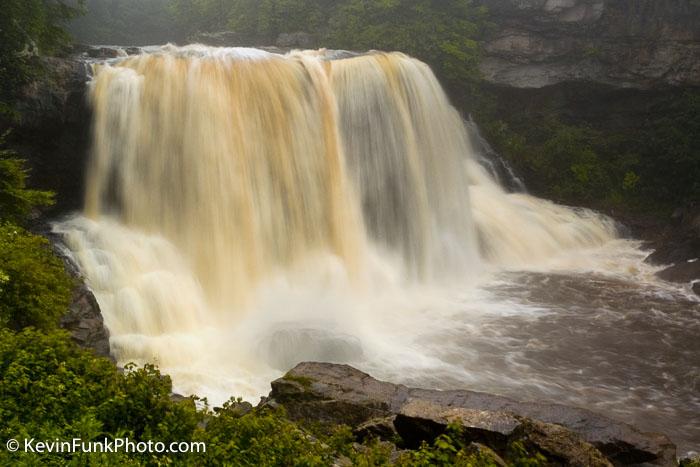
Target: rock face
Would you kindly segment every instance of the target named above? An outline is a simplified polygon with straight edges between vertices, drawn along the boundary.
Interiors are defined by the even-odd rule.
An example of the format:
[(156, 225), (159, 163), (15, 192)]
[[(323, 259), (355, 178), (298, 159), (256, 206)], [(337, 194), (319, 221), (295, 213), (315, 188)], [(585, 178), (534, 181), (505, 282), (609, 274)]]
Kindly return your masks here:
[(68, 311), (61, 320), (60, 326), (70, 332), (75, 342), (82, 347), (94, 350), (97, 355), (111, 358), (109, 342), (109, 334), (105, 327), (99, 306), (93, 294), (84, 284), (80, 283), (74, 290), (71, 304)]
[(650, 263), (669, 266), (658, 274), (659, 277), (668, 281), (686, 284), (698, 295), (700, 295), (700, 207), (679, 208), (673, 215), (670, 223), (652, 244), (656, 251), (645, 260)]
[(481, 65), (481, 70), (486, 79), (495, 84), (521, 88), (537, 88), (568, 81), (588, 81), (623, 87), (648, 88), (660, 85), (700, 85), (700, 4), (692, 0), (480, 0), (481, 4), (488, 7), (494, 27), (484, 45), (485, 56)]
[(346, 365), (319, 363), (301, 363), (282, 378), (272, 382), (272, 391), (265, 403), (283, 405), (292, 419), (320, 422), (327, 424), (346, 424), (354, 428), (357, 435), (389, 438), (396, 433), (407, 447), (416, 446), (422, 441), (430, 441), (445, 432), (449, 423), (457, 423), (462, 426), (468, 441), (482, 444), (500, 453), (508, 443), (517, 440), (552, 458), (560, 459), (562, 465), (632, 465), (645, 463), (651, 465), (675, 465), (675, 447), (666, 436), (659, 434), (643, 433), (628, 425), (614, 421), (586, 410), (559, 405), (530, 402), (518, 402), (504, 397), (469, 391), (437, 391), (411, 388), (376, 380), (367, 374)]
[(112, 358), (110, 352), (109, 333), (105, 326), (99, 305), (94, 295), (85, 283), (77, 266), (70, 257), (65, 254), (60, 239), (53, 234), (47, 234), (51, 241), (55, 252), (64, 262), (67, 272), (74, 280), (76, 284), (73, 291), (72, 299), (67, 312), (60, 321), (60, 326), (70, 332), (73, 339), (78, 345), (84, 348), (93, 350), (96, 355)]
[(189, 42), (202, 44), (211, 46), (228, 47), (254, 47), (275, 52), (279, 51), (283, 53), (295, 49), (313, 49), (323, 47), (317, 36), (306, 32), (301, 31), (289, 33), (282, 33), (275, 37), (237, 33), (233, 31), (220, 31), (222, 32), (204, 33), (198, 33), (189, 38)]
[(31, 183), (34, 187), (51, 190), (57, 193), (56, 212), (77, 209), (81, 207), (85, 164), (90, 137), (90, 113), (85, 94), (89, 71), (87, 63), (77, 57), (63, 58), (42, 58), (45, 71), (40, 77), (22, 90), (17, 108), (19, 122), (0, 121), (0, 131), (7, 127), (14, 127), (8, 142), (23, 158), (28, 159), (31, 169)]

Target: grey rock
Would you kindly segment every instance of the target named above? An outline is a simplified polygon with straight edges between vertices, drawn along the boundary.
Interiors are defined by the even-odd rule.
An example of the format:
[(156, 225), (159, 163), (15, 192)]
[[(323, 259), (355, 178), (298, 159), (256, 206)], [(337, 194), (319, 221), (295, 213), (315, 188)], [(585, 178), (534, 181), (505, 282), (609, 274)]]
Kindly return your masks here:
[(220, 32), (198, 33), (189, 38), (189, 42), (219, 47), (254, 47), (266, 44), (272, 44), (273, 41), (270, 38), (258, 35), (245, 34), (233, 31), (218, 31)]
[(557, 461), (564, 465), (575, 467), (612, 467), (612, 463), (602, 455), (600, 451), (588, 443), (582, 440), (579, 436), (559, 425), (528, 420), (523, 422), (514, 432), (510, 439), (520, 441), (529, 452), (537, 452), (543, 454), (550, 462)]
[(89, 57), (93, 58), (104, 59), (114, 58), (125, 55), (125, 52), (121, 48), (117, 47), (105, 47), (91, 47), (87, 49), (86, 53)]
[(295, 32), (293, 33), (283, 33), (278, 36), (275, 42), (275, 46), (282, 48), (298, 48), (307, 49), (316, 48), (320, 46), (317, 39), (311, 34), (304, 32)]
[[(431, 437), (451, 419), (459, 418), (463, 422), (472, 424), (473, 432), (493, 430), (491, 437), (512, 437), (520, 425), (515, 421), (521, 418), (562, 426), (596, 448), (616, 465), (629, 465), (643, 463), (658, 465), (675, 465), (675, 447), (665, 435), (650, 433), (643, 433), (629, 425), (615, 421), (587, 410), (560, 405), (534, 402), (519, 402), (505, 397), (464, 390), (452, 391), (439, 391), (411, 388), (380, 381), (350, 366), (324, 363), (301, 363), (282, 378), (273, 382), (270, 397), (285, 407), (290, 417), (296, 420), (312, 420), (329, 424), (346, 424), (355, 428), (370, 420), (396, 416), (395, 428), (404, 437), (408, 428), (424, 429), (423, 435)], [(412, 435), (414, 443), (422, 434), (416, 430)], [(405, 421), (410, 424), (401, 426)]]
[(72, 339), (80, 346), (87, 349), (92, 349), (96, 355), (106, 357), (114, 360), (110, 351), (109, 333), (105, 326), (99, 305), (94, 295), (85, 282), (77, 266), (67, 254), (59, 236), (51, 233), (45, 233), (52, 244), (55, 254), (63, 260), (67, 272), (73, 279), (75, 284), (70, 305), (68, 311), (60, 320), (60, 326), (71, 333)]
[(667, 228), (652, 245), (656, 250), (645, 260), (650, 263), (668, 267), (656, 274), (662, 279), (673, 282), (689, 284), (696, 294), (700, 277), (700, 207), (694, 206), (686, 206), (675, 210), (672, 215), (670, 224)]
[(377, 438), (382, 440), (393, 441), (399, 436), (395, 426), (395, 422), (396, 416), (393, 416), (371, 419), (361, 424), (353, 429), (353, 433), (356, 438), (361, 441)]
[(105, 327), (99, 306), (93, 294), (85, 284), (79, 282), (73, 292), (73, 297), (68, 311), (62, 318), (59, 325), (70, 332), (73, 339), (77, 344), (84, 348), (92, 349), (98, 355), (111, 358), (109, 340), (109, 333)]
[(407, 445), (417, 448), (423, 440), (434, 440), (452, 423), (458, 423), (463, 429), (463, 433), (468, 441), (482, 443), (500, 450), (505, 449), (509, 438), (521, 424), (521, 420), (509, 412), (470, 409), (458, 407), (445, 407), (438, 403), (421, 399), (412, 399), (402, 406), (395, 420), (396, 430)]
[(480, 66), (482, 74), (492, 83), (522, 88), (538, 88), (567, 81), (590, 81), (622, 87), (648, 88), (660, 85), (700, 85), (700, 6), (690, 0), (480, 0), (480, 4), (488, 7), (493, 28), (483, 45), (485, 55)]
[(51, 211), (51, 215), (77, 209), (81, 206), (87, 154), (90, 138), (90, 113), (85, 93), (89, 72), (89, 65), (80, 57), (59, 58), (41, 57), (45, 71), (21, 90), (16, 107), (19, 121), (4, 121), (0, 115), (0, 131), (8, 127), (14, 128), (8, 139), (8, 145), (28, 161), (31, 168), (31, 184), (38, 188), (51, 190), (57, 193), (56, 205)]

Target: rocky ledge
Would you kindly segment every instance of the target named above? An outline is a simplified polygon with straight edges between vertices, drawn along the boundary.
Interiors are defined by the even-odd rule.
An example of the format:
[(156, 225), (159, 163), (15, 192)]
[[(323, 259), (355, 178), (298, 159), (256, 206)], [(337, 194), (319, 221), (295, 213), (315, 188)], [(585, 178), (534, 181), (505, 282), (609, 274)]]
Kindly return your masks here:
[(72, 338), (80, 347), (91, 350), (97, 355), (109, 358), (114, 361), (110, 351), (109, 332), (106, 328), (99, 304), (95, 296), (86, 283), (78, 267), (69, 254), (59, 235), (50, 232), (50, 227), (44, 224), (34, 228), (37, 232), (46, 236), (50, 241), (55, 254), (63, 260), (66, 271), (73, 279), (74, 285), (71, 301), (67, 311), (60, 320), (60, 327), (69, 332)]
[(668, 266), (663, 270), (659, 272), (658, 276), (665, 280), (683, 284), (688, 284), (696, 294), (700, 297), (700, 206), (676, 209), (669, 224), (664, 227), (648, 245), (655, 250), (646, 260), (653, 264)]
[(484, 56), (480, 66), (483, 76), (491, 83), (519, 88), (538, 88), (566, 81), (590, 81), (626, 88), (648, 88), (661, 85), (700, 85), (700, 30), (697, 26), (700, 19), (700, 4), (694, 0), (477, 0), (477, 3), (488, 7), (493, 28), (483, 44)]
[(466, 443), (473, 443), (473, 448), (490, 452), (496, 465), (505, 465), (501, 458), (513, 442), (522, 443), (528, 451), (544, 455), (551, 465), (596, 466), (650, 465), (677, 466), (675, 446), (665, 435), (641, 432), (633, 427), (583, 409), (554, 404), (520, 402), (504, 397), (465, 390), (441, 391), (412, 388), (380, 381), (350, 366), (325, 363), (301, 363), (281, 378), (273, 382), (270, 396), (262, 400), (261, 405), (283, 406), (291, 419), (303, 423), (318, 423), (329, 426), (345, 424), (351, 427), (358, 440), (374, 437), (394, 444), (397, 450), (416, 448), (424, 441), (431, 442), (447, 431), (449, 425), (459, 424)]

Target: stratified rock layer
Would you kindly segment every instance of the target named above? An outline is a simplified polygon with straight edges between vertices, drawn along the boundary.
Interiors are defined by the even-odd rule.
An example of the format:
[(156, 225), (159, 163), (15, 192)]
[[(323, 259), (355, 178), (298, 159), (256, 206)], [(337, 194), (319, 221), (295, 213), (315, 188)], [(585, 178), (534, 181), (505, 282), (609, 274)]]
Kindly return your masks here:
[(523, 88), (538, 88), (567, 81), (588, 81), (623, 87), (648, 88), (660, 85), (700, 85), (700, 4), (691, 0), (480, 0), (490, 10), (490, 21), (495, 25), (484, 44), (485, 55), (480, 67), (486, 80), (495, 84)]

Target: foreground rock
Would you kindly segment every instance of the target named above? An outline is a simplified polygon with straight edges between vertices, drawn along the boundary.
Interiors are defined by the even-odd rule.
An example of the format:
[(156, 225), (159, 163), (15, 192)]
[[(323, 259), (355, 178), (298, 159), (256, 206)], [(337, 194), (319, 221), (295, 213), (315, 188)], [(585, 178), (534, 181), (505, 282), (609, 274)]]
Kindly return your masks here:
[(659, 434), (643, 433), (628, 425), (614, 421), (586, 410), (554, 404), (515, 401), (504, 397), (469, 391), (439, 391), (410, 388), (376, 380), (367, 374), (346, 365), (319, 363), (302, 363), (272, 384), (272, 392), (265, 403), (283, 405), (293, 420), (318, 422), (329, 425), (346, 424), (353, 428), (358, 437), (374, 436), (389, 441), (399, 438), (404, 447), (415, 447), (424, 441), (431, 441), (446, 431), (450, 423), (460, 424), (467, 441), (481, 444), (501, 454), (512, 441), (520, 442), (533, 452), (540, 452), (557, 465), (630, 465), (643, 464), (669, 466), (676, 465), (676, 448), (666, 436)]
[(650, 244), (656, 250), (645, 260), (653, 264), (668, 266), (658, 273), (659, 277), (668, 281), (689, 285), (696, 294), (700, 296), (700, 206), (680, 208), (673, 214), (670, 224), (664, 228)]
[(73, 261), (65, 252), (64, 247), (59, 237), (46, 231), (47, 227), (44, 227), (44, 233), (52, 243), (54, 251), (63, 261), (67, 272), (75, 281), (72, 298), (67, 313), (61, 318), (60, 326), (71, 333), (71, 337), (80, 347), (93, 350), (97, 355), (113, 359), (110, 352), (109, 333), (105, 326), (100, 307), (93, 293), (85, 283), (77, 265)]

